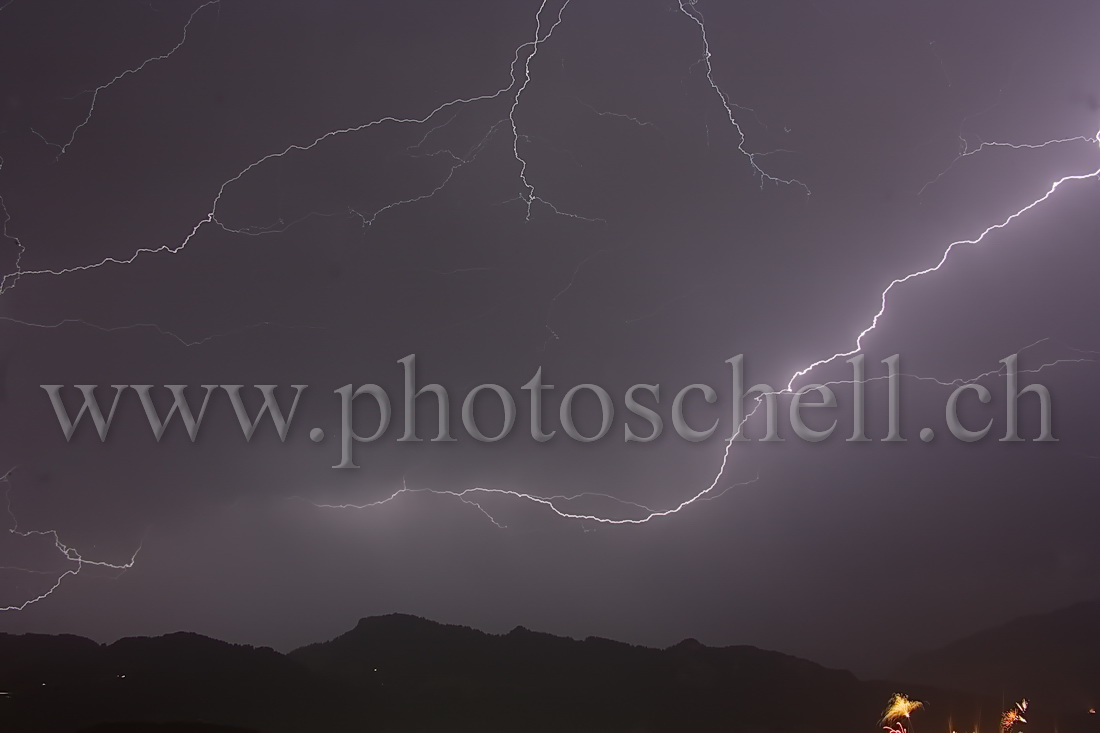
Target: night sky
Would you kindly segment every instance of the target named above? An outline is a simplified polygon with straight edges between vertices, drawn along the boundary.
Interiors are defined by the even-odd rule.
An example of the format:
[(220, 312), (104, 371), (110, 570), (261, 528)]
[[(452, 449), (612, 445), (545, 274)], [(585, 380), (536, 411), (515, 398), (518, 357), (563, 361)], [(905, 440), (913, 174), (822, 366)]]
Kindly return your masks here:
[[(1094, 597), (1100, 589), (1100, 417), (1099, 252), (1100, 6), (1091, 0), (1007, 1), (643, 0), (364, 2), (39, 2), (12, 0), (0, 9), (0, 193), (6, 225), (0, 247), (0, 473), (12, 468), (0, 547), (0, 608), (0, 632), (78, 633), (101, 640), (185, 630), (284, 650), (339, 634), (361, 617), (398, 611), (501, 633), (517, 626), (663, 646), (691, 636), (709, 644), (753, 644), (872, 674), (917, 651), (1016, 616)], [(867, 385), (869, 443), (847, 443), (850, 417), (824, 442), (737, 443), (722, 457), (732, 426), (728, 359), (744, 353), (748, 382), (783, 387), (799, 368), (853, 348), (892, 280), (936, 265), (952, 241), (972, 239), (1041, 198), (1064, 176), (1080, 176), (976, 246), (958, 245), (942, 268), (893, 288), (879, 324), (862, 342), (870, 375), (886, 374), (880, 359), (900, 353), (903, 372), (948, 382), (996, 371), (1009, 353), (1052, 393), (1056, 443), (1038, 443), (1038, 401), (1021, 398), (1022, 443), (1004, 443), (1004, 378), (986, 376), (994, 401), (965, 418), (973, 426), (995, 419), (987, 440), (963, 445), (946, 434), (943, 408), (954, 386), (903, 378), (903, 442), (886, 444), (885, 382)], [(42, 385), (107, 384), (186, 384), (197, 408), (204, 384), (276, 384), (287, 406), (295, 383), (307, 385), (285, 443), (268, 422), (246, 443), (225, 394), (213, 396), (197, 442), (176, 423), (156, 442), (135, 393), (125, 394), (105, 443), (85, 424), (67, 443)], [(339, 386), (369, 383), (388, 389), (395, 415), (383, 439), (356, 447), (357, 470), (338, 470)], [(609, 436), (588, 445), (568, 439), (557, 424), (561, 394), (581, 382), (603, 385), (617, 406)], [(513, 435), (495, 444), (472, 441), (459, 420), (464, 395), (487, 381), (507, 387), (520, 407)], [(402, 443), (402, 357), (416, 354), (418, 380), (450, 390), (453, 443), (433, 442), (437, 415), (429, 398), (418, 409), (420, 443)], [(659, 383), (666, 434), (652, 443), (624, 443), (624, 424), (649, 432), (622, 404), (626, 388)], [(696, 445), (677, 438), (669, 423), (672, 396), (694, 382), (714, 386), (719, 403), (688, 398), (692, 425), (721, 421), (716, 437)], [(552, 441), (532, 441), (524, 385), (542, 367)], [(626, 524), (562, 517), (553, 510), (620, 521), (674, 508), (714, 484), (715, 490), (668, 515)], [(797, 384), (850, 378), (842, 357)], [(578, 397), (578, 427), (595, 432), (597, 401)], [(490, 434), (502, 411), (487, 397), (477, 413)], [(355, 410), (364, 435), (377, 416), (365, 399)], [(403, 487), (413, 490), (365, 510), (317, 507), (382, 501)], [(142, 548), (124, 574), (72, 558), (126, 564)], [(749, 437), (763, 435), (763, 412), (745, 425)], [(549, 506), (528, 497), (578, 496)]]

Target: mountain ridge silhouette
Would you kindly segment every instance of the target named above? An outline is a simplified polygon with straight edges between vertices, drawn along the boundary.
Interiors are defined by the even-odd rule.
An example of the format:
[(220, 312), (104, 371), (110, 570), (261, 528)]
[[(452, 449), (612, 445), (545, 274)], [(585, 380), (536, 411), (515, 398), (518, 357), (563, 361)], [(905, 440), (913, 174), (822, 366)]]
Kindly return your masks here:
[[(267, 647), (234, 644), (183, 631), (154, 637), (129, 637), (105, 645), (73, 635), (0, 634), (0, 691), (0, 730), (36, 731), (90, 731), (112, 733), (215, 731), (214, 724), (245, 732), (402, 730), (741, 731), (748, 733), (875, 733), (881, 709), (892, 693), (901, 690), (928, 702), (920, 724), (925, 730), (968, 730), (999, 715), (1000, 700), (969, 692), (959, 693), (929, 686), (858, 680), (853, 674), (792, 656), (748, 646), (709, 647), (689, 638), (666, 648), (645, 647), (597, 637), (573, 639), (517, 627), (499, 635), (404, 614), (365, 617), (345, 633), (283, 654)], [(1062, 733), (1095, 732), (1094, 720), (1056, 719)], [(1039, 725), (1056, 720), (1053, 711), (1039, 711), (1031, 720)]]

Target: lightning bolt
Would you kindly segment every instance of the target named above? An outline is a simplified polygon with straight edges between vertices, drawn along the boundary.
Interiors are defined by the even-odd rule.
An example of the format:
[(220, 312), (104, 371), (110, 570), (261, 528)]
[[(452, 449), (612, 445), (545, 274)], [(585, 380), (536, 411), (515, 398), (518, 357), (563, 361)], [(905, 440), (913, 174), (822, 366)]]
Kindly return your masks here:
[(964, 137), (960, 137), (961, 151), (944, 170), (939, 173), (936, 177), (924, 184), (918, 193), (918, 197), (922, 196), (928, 188), (937, 183), (950, 172), (960, 162), (987, 149), (994, 148), (1000, 148), (1014, 150), (1040, 150), (1048, 147), (1070, 143), (1079, 142), (1090, 144), (1095, 143), (1096, 139), (1088, 136), (1075, 136), (1071, 137), (1050, 140), (1035, 144), (1018, 144), (994, 141), (980, 141), (978, 146), (970, 148), (969, 143)]
[[(16, 256), (14, 264), (14, 273), (18, 273), (21, 268), (22, 259), (27, 249), (19, 237), (12, 235), (9, 231), (9, 227), (11, 220), (11, 216), (7, 208), (4, 197), (0, 194), (0, 212), (3, 216), (3, 220), (0, 224), (0, 236), (4, 239), (13, 241), (16, 246)], [(0, 294), (4, 289), (4, 281), (6, 281), (8, 276), (5, 276), (0, 282)], [(4, 167), (4, 159), (0, 156), (0, 172), (2, 172)], [(18, 280), (17, 274), (12, 284)]]
[[(10, 496), (13, 468), (0, 478), (0, 483), (7, 484), (5, 495), (6, 508), (12, 524), (7, 531), (11, 534), (23, 538), (45, 537), (50, 539), (58, 553), (72, 566), (56, 575), (52, 585), (45, 591), (23, 602), (6, 606), (0, 606), (0, 612), (21, 611), (49, 597), (61, 587), (66, 580), (79, 574), (85, 566), (101, 568), (117, 571), (121, 573), (133, 567), (141, 548), (141, 544), (126, 563), (113, 563), (85, 558), (77, 549), (64, 543), (56, 530), (20, 530), (18, 519), (11, 506)], [(50, 574), (49, 572), (23, 568), (2, 568), (6, 570), (13, 570), (35, 574)]]
[(108, 81), (90, 90), (83, 92), (79, 96), (90, 93), (92, 98), (85, 116), (73, 130), (65, 143), (61, 144), (52, 143), (34, 129), (30, 130), (47, 144), (58, 148), (58, 152), (55, 158), (55, 162), (61, 159), (74, 143), (79, 132), (90, 123), (95, 112), (97, 102), (100, 94), (126, 78), (139, 73), (150, 65), (167, 60), (183, 47), (187, 40), (191, 25), (197, 15), (208, 6), (219, 4), (220, 0), (208, 0), (196, 8), (190, 15), (179, 40), (170, 50), (163, 54), (146, 59), (137, 66), (124, 70)]
[[(521, 98), (531, 81), (531, 63), (537, 55), (541, 45), (551, 37), (553, 33), (562, 22), (563, 15), (571, 0), (566, 0), (561, 6), (553, 23), (543, 36), (541, 35), (542, 23), (542, 15), (548, 0), (543, 0), (536, 17), (536, 29), (531, 51), (526, 58), (524, 65), (524, 78), (516, 93), (508, 115), (513, 135), (513, 154), (520, 166), (519, 177), (525, 191), (519, 195), (526, 206), (526, 220), (530, 222), (534, 201), (542, 201), (535, 193), (535, 187), (527, 178), (528, 163), (520, 152), (520, 135), (515, 117)], [(556, 213), (561, 213), (555, 207), (551, 206)]]
[[(458, 170), (473, 162), (488, 145), (492, 138), (504, 124), (506, 120), (501, 120), (492, 126), (482, 139), (475, 144), (468, 152), (461, 156), (457, 155), (452, 151), (447, 149), (425, 155), (431, 157), (442, 155), (448, 156), (452, 162), (446, 175), (442, 181), (428, 192), (414, 197), (390, 203), (375, 211), (367, 214), (351, 208), (351, 212), (360, 219), (364, 228), (371, 226), (381, 214), (402, 206), (418, 203), (432, 198), (442, 191), (452, 180)], [(431, 129), (416, 147), (422, 146), (432, 132), (449, 123)]]
[[(480, 509), (498, 528), (507, 528), (470, 496), (501, 496), (528, 501), (546, 507), (560, 518), (574, 520), (581, 520), (601, 524), (644, 524), (654, 518), (675, 513), (687, 503), (673, 510), (656, 510), (642, 504), (621, 499), (605, 493), (587, 492), (570, 495), (542, 496), (516, 490), (488, 487), (473, 487), (457, 490), (422, 488), (411, 488), (403, 481), (402, 488), (381, 499), (361, 504), (348, 503), (342, 504), (323, 504), (308, 502), (318, 509), (359, 510), (376, 508), (390, 503), (403, 495), (425, 493), (433, 495), (457, 498)], [(623, 506), (639, 509), (645, 512), (645, 516), (633, 518), (610, 518), (598, 515), (577, 513), (564, 510), (558, 504), (593, 498), (607, 499)], [(750, 485), (760, 479), (759, 474), (753, 479), (723, 487), (722, 494), (729, 490)]]
[(648, 127), (658, 129), (656, 124), (624, 113), (601, 111), (594, 106), (577, 97), (578, 102), (599, 117), (607, 117), (624, 119), (638, 127)]
[(605, 253), (606, 250), (598, 250), (582, 259), (575, 267), (570, 278), (565, 286), (555, 293), (548, 303), (544, 326), (549, 333), (540, 350), (540, 353), (544, 351), (551, 341), (556, 341), (560, 340), (560, 335), (550, 326), (550, 320), (554, 306), (558, 300), (572, 289), (581, 270), (588, 262)]
[(796, 179), (785, 179), (769, 173), (757, 163), (757, 159), (763, 154), (751, 152), (746, 149), (747, 137), (736, 117), (734, 110), (735, 106), (714, 79), (714, 71), (711, 59), (712, 55), (704, 17), (701, 11), (696, 8), (698, 0), (678, 0), (679, 10), (697, 25), (702, 39), (704, 54), (700, 62), (705, 65), (707, 81), (720, 100), (729, 122), (739, 137), (738, 150), (748, 161), (763, 186), (765, 182), (800, 187), (808, 196), (811, 192), (806, 184)]
[[(1059, 188), (1067, 183), (1093, 179), (1100, 180), (1100, 167), (1089, 173), (1067, 175), (1053, 182), (1044, 194), (999, 222), (989, 226), (974, 238), (958, 240), (947, 245), (940, 258), (935, 264), (923, 269), (915, 271), (891, 281), (882, 292), (880, 298), (880, 306), (868, 325), (858, 333), (850, 350), (838, 352), (828, 357), (815, 361), (794, 373), (788, 382), (785, 392), (792, 393), (794, 382), (819, 367), (827, 365), (837, 360), (853, 356), (862, 350), (864, 339), (877, 328), (880, 320), (885, 314), (890, 293), (897, 287), (910, 281), (939, 271), (948, 261), (951, 255), (958, 247), (979, 245), (991, 234), (1006, 228), (1018, 219), (1050, 199)], [(1100, 146), (1100, 131), (1092, 139)]]
[(30, 328), (50, 330), (72, 327), (83, 327), (108, 334), (136, 330), (147, 330), (174, 341), (186, 348), (201, 346), (215, 340), (249, 331), (268, 328), (276, 328), (280, 329), (295, 328), (314, 330), (325, 330), (323, 326), (298, 326), (294, 327), (267, 321), (261, 321), (236, 328), (231, 330), (208, 335), (195, 339), (188, 339), (155, 323), (138, 323), (115, 326), (105, 326), (77, 318), (67, 318), (51, 323), (42, 323), (26, 321), (11, 317), (0, 316), (0, 321)]
[[(929, 382), (944, 387), (955, 387), (967, 384), (977, 383), (990, 377), (1004, 375), (1007, 368), (1003, 365), (996, 369), (986, 371), (967, 378), (944, 379), (909, 373), (899, 373), (898, 377), (924, 382)], [(1074, 357), (1072, 358), (1058, 358), (1043, 363), (1036, 367), (1016, 370), (1018, 374), (1037, 374), (1054, 367), (1072, 364), (1091, 364), (1100, 363), (1097, 359), (1089, 357)], [(835, 380), (823, 383), (823, 386), (841, 386), (872, 383), (889, 379), (888, 374), (859, 380)], [(1017, 355), (1022, 354), (1044, 343), (1053, 342), (1051, 338), (1045, 337), (1015, 351)], [(1070, 346), (1063, 346), (1063, 348), (1077, 352), (1084, 351)], [(775, 395), (790, 394), (785, 390), (771, 393)]]

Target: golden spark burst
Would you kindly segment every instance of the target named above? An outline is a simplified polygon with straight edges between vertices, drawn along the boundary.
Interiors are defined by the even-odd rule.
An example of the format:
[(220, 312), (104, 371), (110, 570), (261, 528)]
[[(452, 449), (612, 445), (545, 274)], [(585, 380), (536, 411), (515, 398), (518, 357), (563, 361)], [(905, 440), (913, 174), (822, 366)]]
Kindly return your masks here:
[(913, 712), (923, 707), (923, 702), (909, 699), (908, 697), (900, 693), (896, 693), (891, 699), (883, 713), (880, 724), (885, 724), (909, 718)]

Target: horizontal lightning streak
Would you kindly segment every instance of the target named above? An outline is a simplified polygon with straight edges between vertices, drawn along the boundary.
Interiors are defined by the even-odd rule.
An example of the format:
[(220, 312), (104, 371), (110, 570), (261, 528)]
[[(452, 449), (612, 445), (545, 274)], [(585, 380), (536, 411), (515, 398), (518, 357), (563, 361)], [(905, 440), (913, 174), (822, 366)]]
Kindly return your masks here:
[(105, 326), (77, 318), (67, 318), (51, 323), (40, 323), (17, 319), (12, 317), (0, 316), (0, 322), (38, 329), (52, 330), (75, 326), (88, 328), (104, 333), (114, 333), (133, 330), (151, 330), (159, 335), (170, 339), (185, 347), (201, 346), (214, 340), (247, 331), (265, 328), (289, 328), (315, 330), (326, 330), (319, 326), (291, 326), (265, 321), (257, 322), (226, 331), (191, 340), (185, 338), (174, 332), (154, 323), (138, 323), (115, 326)]
[(1056, 139), (1034, 144), (1021, 144), (990, 141), (981, 141), (977, 147), (969, 148), (965, 138), (961, 138), (963, 147), (962, 152), (953, 159), (950, 164), (933, 179), (924, 184), (918, 193), (918, 197), (922, 196), (928, 188), (937, 183), (951, 171), (960, 161), (977, 154), (988, 148), (1000, 148), (1012, 150), (1038, 150), (1057, 145), (1076, 142), (1081, 142), (1092, 144), (1095, 140), (1087, 136), (1077, 136), (1066, 138)]
[[(559, 517), (566, 519), (589, 521), (604, 524), (643, 524), (654, 518), (674, 513), (687, 504), (672, 510), (658, 511), (639, 503), (628, 501), (603, 493), (580, 493), (572, 495), (542, 496), (514, 490), (489, 487), (473, 487), (457, 490), (422, 488), (409, 488), (403, 483), (403, 487), (382, 499), (362, 504), (322, 504), (308, 502), (319, 509), (360, 510), (374, 508), (390, 503), (402, 495), (422, 493), (459, 498), (467, 503), (469, 495), (498, 495), (530, 501), (548, 508)], [(568, 512), (558, 507), (556, 503), (576, 501), (587, 498), (606, 498), (622, 505), (641, 509), (647, 513), (645, 517), (616, 519), (601, 516)], [(760, 479), (759, 475), (752, 479), (724, 487), (723, 492), (755, 483)], [(478, 506), (498, 527), (504, 527), (482, 507)]]
[(623, 113), (606, 111), (602, 111), (576, 96), (577, 101), (594, 113), (597, 117), (610, 117), (624, 119), (639, 127), (650, 127), (656, 129), (657, 125), (653, 122), (641, 120), (642, 119)]

